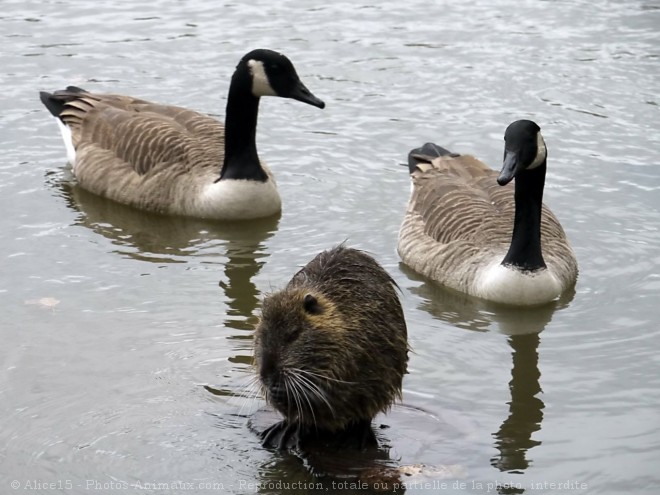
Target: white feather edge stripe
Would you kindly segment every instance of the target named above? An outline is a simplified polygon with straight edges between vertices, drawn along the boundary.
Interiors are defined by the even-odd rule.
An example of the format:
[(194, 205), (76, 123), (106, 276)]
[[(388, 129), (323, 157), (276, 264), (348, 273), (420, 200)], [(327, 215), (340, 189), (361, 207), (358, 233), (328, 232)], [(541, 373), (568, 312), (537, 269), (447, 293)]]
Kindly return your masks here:
[(75, 163), (76, 154), (72, 139), (72, 134), (70, 128), (63, 123), (59, 118), (55, 118), (61, 133), (65, 146), (67, 155), (67, 159), (73, 168)]

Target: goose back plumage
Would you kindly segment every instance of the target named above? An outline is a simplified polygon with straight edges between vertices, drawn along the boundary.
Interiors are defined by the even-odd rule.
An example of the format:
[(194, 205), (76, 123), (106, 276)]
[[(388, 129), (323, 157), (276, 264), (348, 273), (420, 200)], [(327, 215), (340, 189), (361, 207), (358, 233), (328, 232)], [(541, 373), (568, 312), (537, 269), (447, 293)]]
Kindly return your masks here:
[(75, 152), (74, 173), (81, 186), (94, 193), (140, 209), (167, 214), (190, 215), (195, 202), (206, 188), (214, 183), (224, 154), (224, 125), (212, 118), (184, 108), (157, 104), (126, 96), (107, 94), (79, 93), (67, 102), (59, 117), (69, 127)]

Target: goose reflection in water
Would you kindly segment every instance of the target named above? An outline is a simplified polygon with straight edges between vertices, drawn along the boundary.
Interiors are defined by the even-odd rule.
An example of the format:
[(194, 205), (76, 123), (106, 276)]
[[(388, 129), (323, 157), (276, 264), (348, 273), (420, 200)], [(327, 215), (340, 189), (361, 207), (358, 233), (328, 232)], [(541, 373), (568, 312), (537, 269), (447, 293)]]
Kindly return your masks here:
[(493, 331), (510, 336), (528, 334), (540, 334), (550, 322), (555, 312), (565, 309), (571, 302), (575, 294), (575, 289), (570, 290), (565, 293), (557, 300), (541, 306), (529, 307), (521, 307), (507, 306), (476, 298), (447, 288), (423, 278), (405, 265), (400, 262), (399, 267), (404, 274), (412, 281), (420, 284), (410, 289), (411, 292), (421, 298), (420, 309), (430, 314), (433, 318), (462, 329), (476, 331)]
[[(538, 348), (542, 332), (550, 322), (555, 313), (567, 307), (575, 295), (574, 289), (552, 303), (537, 307), (508, 307), (474, 298), (437, 285), (422, 278), (403, 265), (399, 265), (401, 269), (412, 281), (423, 282), (416, 287), (411, 288), (411, 292), (422, 299), (419, 308), (427, 312), (437, 319), (459, 328), (476, 331), (495, 331), (507, 335), (508, 343), (512, 350), (511, 379), (509, 383), (510, 399), (507, 403), (510, 412), (497, 431), (493, 433), (494, 445), (499, 453), (491, 458), (491, 465), (500, 471), (515, 474), (522, 473), (532, 464), (529, 450), (542, 444), (531, 436), (540, 430), (542, 425), (544, 404), (539, 395), (541, 391)], [(524, 489), (513, 484), (501, 487), (500, 493), (523, 493)]]
[[(251, 364), (251, 339), (260, 293), (253, 281), (269, 255), (265, 243), (277, 231), (280, 215), (262, 219), (237, 222), (223, 222), (159, 215), (138, 210), (95, 195), (77, 186), (65, 169), (64, 174), (60, 172), (52, 174), (48, 181), (66, 202), (70, 209), (79, 214), (74, 224), (83, 226), (110, 240), (117, 254), (134, 259), (156, 263), (189, 263), (194, 260), (199, 264), (216, 264), (221, 266), (225, 273), (217, 285), (223, 290), (227, 307), (223, 328), (230, 330), (228, 338), (236, 343), (233, 347), (234, 354), (229, 361), (247, 369)], [(206, 388), (218, 395), (235, 395), (236, 392)]]
[[(115, 253), (131, 258), (159, 263), (186, 263), (195, 257), (203, 263), (210, 263), (210, 258), (226, 256), (230, 259), (225, 264), (229, 287), (233, 285), (232, 275), (237, 275), (237, 286), (244, 284), (243, 278), (255, 276), (262, 264), (255, 260), (267, 257), (263, 243), (275, 233), (279, 222), (279, 215), (260, 220), (237, 222), (222, 222), (161, 215), (140, 211), (90, 193), (72, 182), (69, 171), (65, 168), (64, 177), (58, 172), (47, 179), (64, 199), (68, 207), (79, 215), (73, 224), (86, 227), (110, 240), (116, 248)], [(249, 264), (245, 273), (241, 270), (228, 272), (227, 267), (231, 268), (235, 255), (240, 265)], [(252, 286), (252, 296), (256, 297), (256, 288)]]
[(494, 433), (495, 445), (499, 453), (491, 459), (491, 464), (501, 472), (521, 473), (529, 467), (530, 462), (527, 458), (528, 450), (541, 444), (540, 441), (532, 439), (532, 435), (540, 429), (543, 418), (544, 403), (537, 395), (541, 393), (540, 378), (541, 374), (538, 367), (538, 347), (540, 339), (539, 334), (509, 336), (508, 341), (512, 349), (512, 378), (509, 384), (511, 399), (509, 403), (509, 415), (503, 422), (498, 431)]

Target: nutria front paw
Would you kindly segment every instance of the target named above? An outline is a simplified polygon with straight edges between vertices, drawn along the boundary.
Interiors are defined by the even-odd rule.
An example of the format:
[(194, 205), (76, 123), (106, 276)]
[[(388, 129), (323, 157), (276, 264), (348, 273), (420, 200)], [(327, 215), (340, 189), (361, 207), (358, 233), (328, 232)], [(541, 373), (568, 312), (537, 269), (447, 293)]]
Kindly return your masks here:
[(299, 429), (297, 424), (283, 420), (269, 427), (260, 435), (262, 440), (262, 446), (268, 448), (274, 448), (278, 450), (285, 450), (298, 446), (300, 440), (298, 431)]

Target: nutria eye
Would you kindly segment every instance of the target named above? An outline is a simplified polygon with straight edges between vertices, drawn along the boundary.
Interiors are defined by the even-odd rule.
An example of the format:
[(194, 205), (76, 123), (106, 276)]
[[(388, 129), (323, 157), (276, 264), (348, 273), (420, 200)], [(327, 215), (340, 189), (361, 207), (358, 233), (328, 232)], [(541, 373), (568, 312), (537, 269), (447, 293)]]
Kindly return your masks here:
[(322, 308), (315, 297), (311, 294), (307, 294), (304, 298), (303, 302), (303, 306), (306, 312), (310, 314), (319, 314), (323, 312)]

